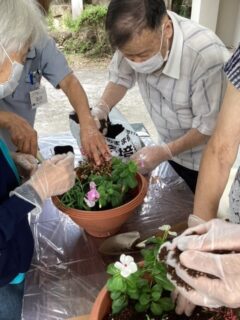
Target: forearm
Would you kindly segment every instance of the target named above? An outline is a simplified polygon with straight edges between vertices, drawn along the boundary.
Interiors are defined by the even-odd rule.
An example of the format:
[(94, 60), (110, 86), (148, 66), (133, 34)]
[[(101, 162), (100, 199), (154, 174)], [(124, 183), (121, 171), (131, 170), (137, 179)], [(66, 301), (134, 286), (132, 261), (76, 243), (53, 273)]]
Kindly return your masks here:
[(175, 156), (185, 151), (193, 148), (199, 145), (201, 145), (206, 144), (209, 138), (210, 137), (201, 133), (196, 129), (190, 129), (185, 135), (167, 144), (173, 156)]
[(86, 123), (86, 121), (92, 120), (92, 118), (86, 93), (78, 80), (75, 75), (72, 74), (67, 76), (64, 80), (60, 82), (59, 86), (64, 92), (68, 98), (71, 104), (78, 116), (80, 124), (82, 123)]
[(223, 145), (221, 141), (221, 137), (215, 135), (211, 138), (203, 156), (200, 168), (200, 173), (198, 179), (194, 204), (194, 209), (193, 214), (198, 216), (204, 220), (210, 220), (216, 217), (220, 200), (223, 193), (228, 180), (231, 168), (236, 158), (238, 147), (232, 147), (228, 144)]
[(240, 105), (240, 91), (235, 88), (230, 82), (228, 86), (218, 119), (215, 131), (209, 142), (204, 154), (200, 168), (200, 173), (196, 191), (194, 207), (194, 214), (206, 220), (216, 217), (220, 199), (227, 183), (231, 168), (236, 158), (240, 141), (240, 119), (239, 115)]
[(13, 113), (4, 111), (0, 111), (0, 127), (5, 128), (7, 128), (8, 129), (12, 121), (11, 122), (11, 118), (15, 115)]
[(112, 83), (114, 82), (109, 82), (106, 87), (104, 91), (100, 100), (103, 100), (107, 105), (110, 109), (116, 105), (125, 95), (128, 89), (126, 87), (119, 85)]

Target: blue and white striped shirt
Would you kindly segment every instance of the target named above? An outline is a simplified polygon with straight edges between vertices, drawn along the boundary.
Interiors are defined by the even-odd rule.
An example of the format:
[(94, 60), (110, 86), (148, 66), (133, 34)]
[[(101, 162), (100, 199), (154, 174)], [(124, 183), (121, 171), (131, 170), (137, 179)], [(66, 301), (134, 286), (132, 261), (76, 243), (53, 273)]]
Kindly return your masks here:
[(231, 59), (226, 63), (224, 70), (229, 80), (236, 88), (240, 90), (240, 45), (239, 47), (233, 55)]

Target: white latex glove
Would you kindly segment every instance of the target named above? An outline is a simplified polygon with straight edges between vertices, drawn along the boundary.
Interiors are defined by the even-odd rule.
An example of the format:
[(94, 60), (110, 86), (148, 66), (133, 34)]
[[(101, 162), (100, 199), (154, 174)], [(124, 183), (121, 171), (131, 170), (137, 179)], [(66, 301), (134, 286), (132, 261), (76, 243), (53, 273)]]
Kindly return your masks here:
[(166, 143), (160, 146), (150, 146), (142, 148), (131, 157), (131, 160), (135, 161), (138, 167), (139, 172), (143, 174), (147, 174), (156, 168), (161, 162), (172, 159), (172, 155), (170, 150)]
[(210, 221), (192, 228), (189, 228), (178, 237), (173, 240), (172, 247), (176, 246), (182, 251), (189, 250), (193, 250), (206, 251), (206, 252), (218, 250), (239, 251), (240, 249), (240, 225), (227, 222), (223, 220), (219, 219), (214, 219)]
[(35, 157), (30, 154), (26, 154), (18, 152), (12, 152), (11, 155), (19, 171), (20, 175), (24, 177), (28, 177), (32, 175), (37, 169), (38, 167), (38, 161)]
[(41, 164), (36, 172), (27, 183), (31, 185), (37, 192), (41, 199), (43, 201), (49, 197), (56, 195), (60, 195), (67, 191), (74, 185), (75, 179), (76, 174), (74, 170), (74, 155), (70, 152), (67, 154), (53, 156), (50, 160), (45, 161)]
[(109, 113), (110, 113), (110, 109), (106, 102), (102, 100), (101, 100), (97, 103), (98, 104), (91, 109), (91, 113), (95, 121), (98, 128), (99, 130), (101, 127), (100, 120), (105, 120), (107, 121)]
[(190, 214), (188, 218), (188, 227), (191, 228), (196, 226), (200, 224), (206, 223), (206, 221), (195, 215), (191, 214)]
[[(187, 316), (191, 316), (191, 315), (195, 308), (195, 304), (194, 304), (182, 294), (181, 293), (178, 289), (177, 284), (172, 279), (170, 275), (168, 273), (168, 278), (173, 284), (176, 288), (176, 289), (172, 292), (171, 297), (175, 305), (175, 310), (176, 314), (180, 314), (178, 315), (184, 314)], [(169, 252), (167, 256), (167, 264), (174, 268), (178, 267), (177, 266), (177, 263), (173, 255), (174, 255), (174, 251), (171, 250), (172, 246), (171, 242), (165, 242), (161, 247), (159, 251), (159, 254), (163, 248), (166, 248)]]
[[(172, 297), (175, 304), (176, 305), (175, 312), (180, 315), (183, 314), (185, 314), (190, 317), (195, 308), (196, 307), (195, 304), (191, 303), (189, 299), (188, 299), (183, 295), (179, 289), (175, 289), (173, 293), (172, 292)], [(198, 225), (207, 222), (197, 216), (192, 214), (190, 214), (188, 220), (188, 227), (194, 227)], [(175, 266), (173, 267), (176, 267), (176, 263)]]
[[(192, 302), (197, 305), (215, 308), (225, 306), (232, 308), (240, 307), (240, 254), (231, 252), (235, 250), (239, 252), (240, 246), (240, 226), (216, 219), (209, 222), (187, 230), (183, 235), (174, 240), (174, 244), (183, 252), (180, 256), (180, 260), (181, 264), (188, 268), (213, 275), (218, 279), (213, 279), (203, 276), (195, 278), (191, 277), (185, 270), (178, 265), (174, 266), (178, 276), (195, 290), (187, 291), (183, 287), (178, 287), (179, 292)], [(216, 250), (228, 251), (229, 253), (218, 254)], [(172, 263), (172, 258), (168, 256), (167, 262)], [(193, 233), (197, 233), (197, 235), (190, 235)]]

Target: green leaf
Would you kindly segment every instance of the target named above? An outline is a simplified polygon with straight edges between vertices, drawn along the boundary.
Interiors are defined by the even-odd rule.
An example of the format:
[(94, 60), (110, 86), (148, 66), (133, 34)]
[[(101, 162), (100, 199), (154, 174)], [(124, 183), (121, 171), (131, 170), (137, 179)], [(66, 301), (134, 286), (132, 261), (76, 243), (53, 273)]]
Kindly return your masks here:
[(137, 290), (129, 289), (128, 288), (127, 293), (130, 298), (130, 299), (137, 300), (139, 299), (139, 294)]
[(114, 303), (112, 303), (114, 307), (123, 307), (121, 306), (125, 305), (126, 301), (126, 296), (124, 295), (120, 295), (117, 299), (112, 302)]
[(142, 256), (143, 254), (144, 260), (145, 261), (155, 261), (155, 258), (153, 250), (148, 249), (145, 249), (141, 250), (141, 252)]
[(158, 316), (158, 315), (160, 316), (163, 312), (163, 311), (159, 303), (153, 302), (152, 302), (150, 307), (152, 314)]
[(127, 288), (133, 290), (137, 290), (138, 287), (137, 286), (140, 274), (139, 275), (139, 271), (135, 272), (137, 273), (132, 274), (127, 278), (126, 279)]
[(135, 162), (131, 161), (129, 161), (128, 166), (129, 171), (132, 173), (136, 173), (137, 171), (137, 166)]
[(115, 315), (120, 313), (125, 307), (121, 306), (115, 307), (117, 306), (112, 305), (112, 314)]
[(127, 183), (129, 187), (129, 188), (134, 189), (137, 185), (137, 181), (135, 177), (128, 176)]
[(162, 294), (162, 288), (159, 284), (155, 284), (152, 288), (152, 292), (160, 292), (158, 293)]
[(110, 264), (107, 268), (107, 273), (111, 275), (114, 275), (120, 271), (113, 265), (115, 264)]
[(166, 298), (161, 298), (159, 302), (160, 305), (163, 311), (167, 312), (173, 310), (174, 308), (174, 304), (171, 298), (165, 297)]
[(152, 299), (155, 303), (156, 302), (160, 299), (161, 295), (161, 293), (159, 292), (152, 292), (151, 297), (152, 295)]
[(115, 300), (119, 298), (122, 294), (120, 291), (115, 291), (110, 294), (112, 295), (110, 295), (112, 300)]
[(135, 309), (138, 313), (141, 313), (147, 310), (149, 306), (150, 305), (143, 305), (138, 302), (137, 304), (136, 302)]
[(110, 292), (116, 291), (125, 292), (126, 292), (127, 286), (123, 279), (122, 279), (121, 275), (117, 275), (112, 278), (108, 279), (107, 283), (107, 287)]
[(174, 290), (174, 286), (173, 285), (167, 278), (160, 274), (154, 276), (155, 281), (161, 285), (164, 289), (168, 291), (172, 291)]
[(111, 201), (112, 207), (116, 207), (120, 205), (122, 203), (122, 199), (121, 195), (115, 196), (114, 194), (111, 198)]
[(128, 177), (129, 174), (127, 170), (124, 170), (120, 175), (121, 178), (125, 178)]
[(137, 285), (139, 288), (143, 288), (144, 286), (148, 286), (148, 281), (145, 279), (138, 279), (137, 284)]
[(151, 295), (147, 294), (143, 293), (145, 294), (141, 294), (139, 298), (139, 301), (141, 305), (148, 305), (150, 301), (150, 296)]
[(123, 278), (119, 275), (120, 276), (114, 277), (114, 285), (115, 291), (118, 291), (125, 292), (127, 288), (127, 286)]

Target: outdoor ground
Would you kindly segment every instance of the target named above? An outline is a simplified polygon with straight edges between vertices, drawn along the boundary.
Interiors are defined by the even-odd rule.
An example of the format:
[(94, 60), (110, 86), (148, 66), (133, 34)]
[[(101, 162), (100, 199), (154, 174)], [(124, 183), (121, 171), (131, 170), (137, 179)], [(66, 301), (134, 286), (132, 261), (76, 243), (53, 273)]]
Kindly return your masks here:
[[(72, 108), (63, 92), (52, 87), (52, 85), (46, 81), (44, 81), (48, 95), (48, 104), (42, 106), (38, 108), (35, 127), (37, 129), (39, 136), (69, 131), (68, 119), (68, 115), (72, 110)], [(91, 106), (95, 104), (100, 97), (108, 80), (108, 73), (107, 68), (109, 61), (108, 59), (96, 61), (91, 59), (91, 60), (78, 56), (67, 56), (69, 63), (80, 81), (86, 92)], [(145, 108), (137, 86), (136, 86), (131, 90), (129, 91), (122, 101), (118, 104), (118, 108), (130, 123), (143, 123), (155, 141), (157, 138), (157, 134), (152, 122)]]

